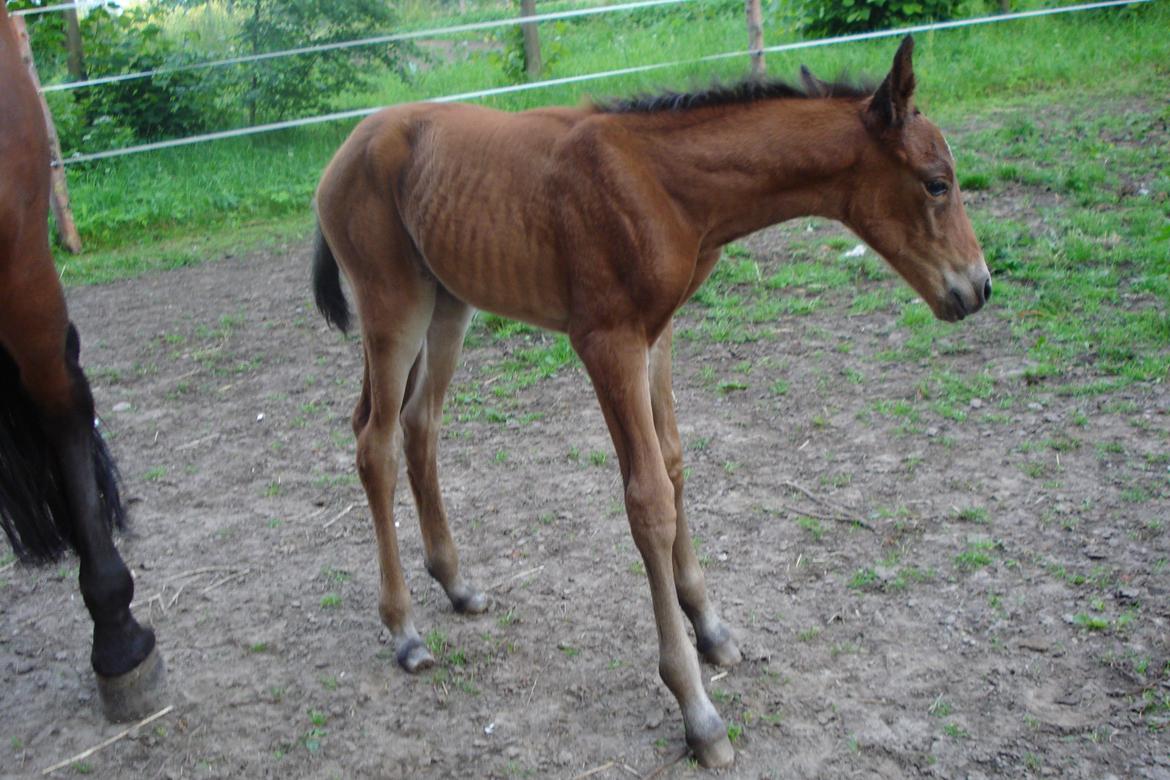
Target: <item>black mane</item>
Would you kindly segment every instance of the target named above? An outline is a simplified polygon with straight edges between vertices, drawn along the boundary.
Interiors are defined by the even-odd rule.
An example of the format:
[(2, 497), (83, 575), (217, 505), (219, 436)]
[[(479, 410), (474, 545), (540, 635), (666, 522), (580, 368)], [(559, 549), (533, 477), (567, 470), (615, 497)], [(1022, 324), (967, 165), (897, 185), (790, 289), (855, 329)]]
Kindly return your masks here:
[(677, 112), (694, 109), (745, 104), (776, 98), (803, 99), (830, 97), (861, 99), (870, 97), (876, 89), (874, 85), (841, 80), (834, 82), (817, 82), (817, 90), (807, 90), (784, 81), (749, 77), (732, 84), (717, 83), (706, 89), (687, 93), (668, 91), (652, 95), (645, 94), (596, 102), (597, 109), (605, 113), (638, 113)]

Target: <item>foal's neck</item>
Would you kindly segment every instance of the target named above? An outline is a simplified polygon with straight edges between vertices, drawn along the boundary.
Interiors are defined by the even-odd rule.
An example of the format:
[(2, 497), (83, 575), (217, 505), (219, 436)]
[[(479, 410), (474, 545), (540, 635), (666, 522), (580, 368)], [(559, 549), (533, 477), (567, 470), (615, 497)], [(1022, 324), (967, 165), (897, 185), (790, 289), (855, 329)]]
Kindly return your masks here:
[(702, 249), (714, 248), (765, 227), (800, 216), (819, 216), (840, 220), (845, 216), (853, 171), (867, 137), (855, 100), (806, 98), (766, 100), (721, 108), (622, 116), (627, 127), (645, 141), (645, 150), (655, 175), (701, 235)]

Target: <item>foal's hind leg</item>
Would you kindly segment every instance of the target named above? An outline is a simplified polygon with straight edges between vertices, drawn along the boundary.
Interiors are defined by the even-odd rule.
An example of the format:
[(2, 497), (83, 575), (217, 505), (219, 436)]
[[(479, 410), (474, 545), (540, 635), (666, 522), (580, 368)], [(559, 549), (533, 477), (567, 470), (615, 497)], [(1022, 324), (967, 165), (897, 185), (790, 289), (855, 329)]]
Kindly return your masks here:
[(668, 474), (673, 486), (676, 515), (676, 533), (672, 554), (678, 600), (693, 625), (698, 651), (708, 663), (726, 667), (738, 664), (741, 656), (731, 632), (710, 604), (707, 595), (704, 575), (694, 550), (683, 506), (684, 479), (681, 441), (678, 433), (671, 384), (671, 357), (672, 325), (668, 325), (652, 349), (650, 359), (650, 384), (654, 423)]
[(393, 513), (393, 505), (399, 467), (399, 417), (410, 369), (420, 351), (434, 305), (435, 283), (425, 280), (411, 264), (403, 263), (400, 268), (385, 265), (386, 275), (365, 280), (365, 285), (355, 290), (362, 323), (365, 364), (362, 395), (352, 419), (357, 440), (357, 468), (369, 502), (377, 543), (381, 576), (380, 617), (395, 639), (397, 662), (411, 673), (431, 666), (435, 662), (412, 623), (410, 595), (402, 571)]
[(437, 293), (434, 312), (427, 334), (425, 347), (416, 361), (408, 397), (401, 416), (403, 428), (408, 477), (418, 510), (428, 572), (442, 585), (456, 612), (476, 614), (485, 611), (489, 601), (482, 592), (467, 584), (460, 576), (458, 555), (449, 528), (438, 481), (437, 450), (444, 397), (457, 365), (465, 332), (472, 313), (471, 307), (441, 289)]

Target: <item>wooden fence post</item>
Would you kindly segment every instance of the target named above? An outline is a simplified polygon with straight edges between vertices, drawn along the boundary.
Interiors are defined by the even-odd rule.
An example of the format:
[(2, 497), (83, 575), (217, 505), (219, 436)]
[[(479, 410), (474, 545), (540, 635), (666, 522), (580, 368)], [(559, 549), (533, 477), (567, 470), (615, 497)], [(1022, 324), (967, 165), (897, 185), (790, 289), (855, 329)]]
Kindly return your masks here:
[[(541, 55), (538, 27), (536, 23), (521, 24), (523, 34), (526, 68), (527, 76), (534, 79), (538, 77), (543, 69)], [(521, 16), (531, 16), (536, 15), (535, 0), (521, 0)]]
[(745, 0), (745, 7), (747, 20), (748, 38), (751, 62), (751, 74), (755, 77), (761, 77), (765, 75), (765, 58), (762, 50), (764, 46), (761, 4), (760, 0)]
[(51, 180), (50, 203), (55, 219), (59, 238), (62, 245), (69, 253), (78, 254), (82, 249), (80, 237), (73, 219), (59, 141), (50, 110), (43, 94), (33, 58), (25, 23), (22, 17), (12, 17), (12, 22), (17, 33), (22, 57), (38, 94), (46, 125), (51, 157), (49, 161)]

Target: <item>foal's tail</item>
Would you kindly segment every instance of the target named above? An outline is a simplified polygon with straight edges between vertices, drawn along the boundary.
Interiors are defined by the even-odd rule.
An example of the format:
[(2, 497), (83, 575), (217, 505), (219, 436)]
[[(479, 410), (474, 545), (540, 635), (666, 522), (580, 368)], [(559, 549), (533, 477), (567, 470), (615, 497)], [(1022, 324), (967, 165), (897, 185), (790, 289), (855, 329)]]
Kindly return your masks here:
[[(76, 547), (74, 526), (81, 518), (72, 518), (65, 494), (65, 484), (61, 466), (42, 426), (39, 411), (21, 385), (17, 366), (8, 353), (0, 346), (0, 524), (19, 558), (26, 561), (46, 561), (56, 559), (69, 547)], [(124, 527), (125, 511), (120, 497), (118, 471), (102, 436), (89, 422), (94, 477), (98, 492), (102, 519), (107, 527)], [(84, 384), (85, 396), (89, 396), (88, 387), (76, 363), (78, 344), (76, 332), (70, 325), (69, 342), (70, 362), (76, 377)]]
[(340, 271), (336, 260), (319, 226), (317, 227), (312, 274), (314, 292), (316, 305), (328, 323), (335, 326), (344, 333), (348, 332), (351, 321), (351, 313), (341, 284)]

